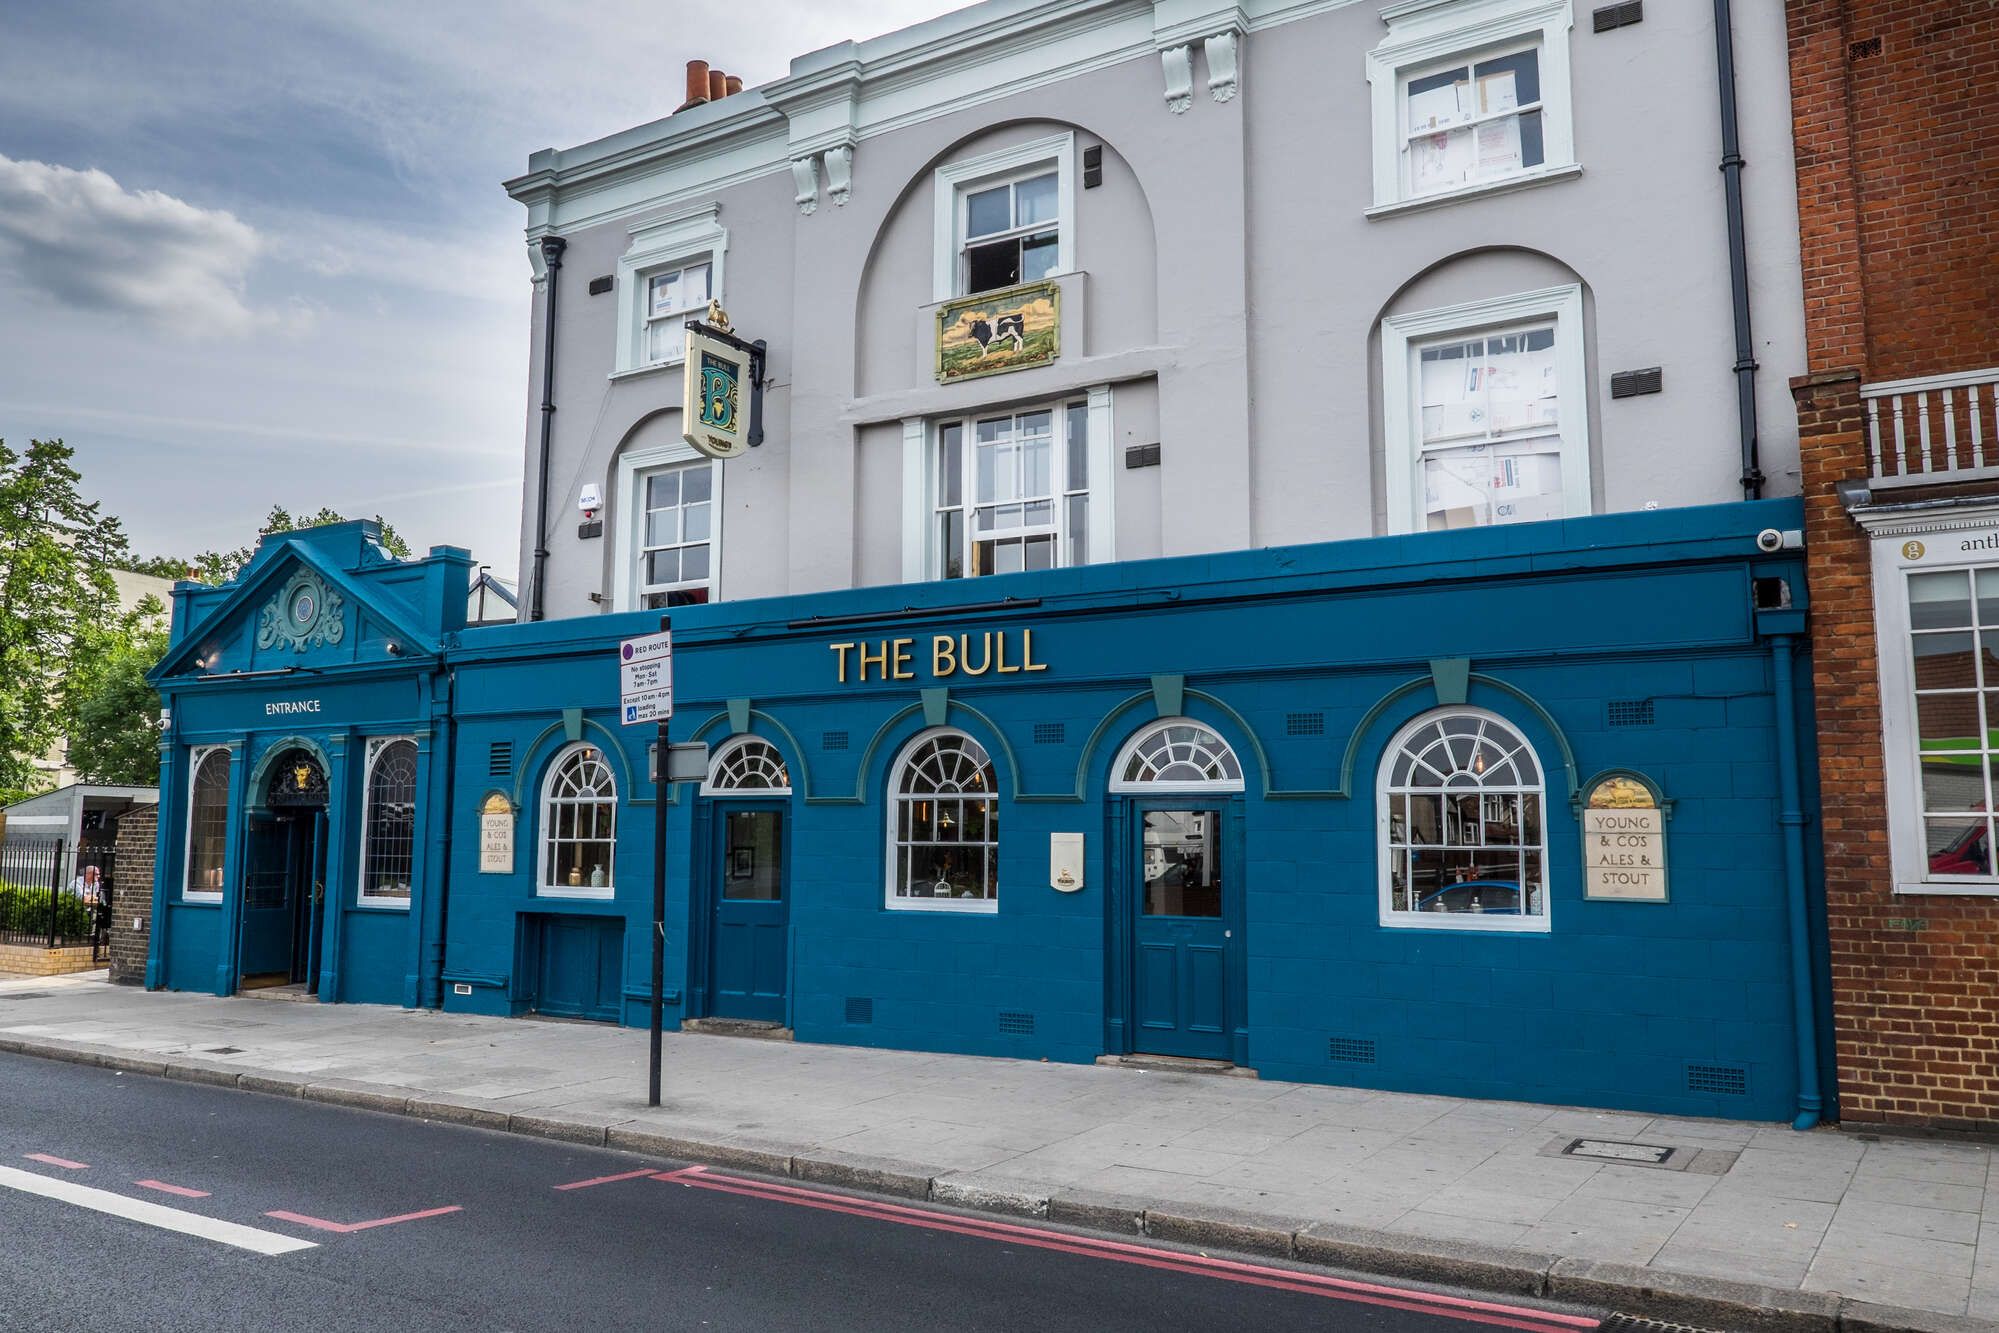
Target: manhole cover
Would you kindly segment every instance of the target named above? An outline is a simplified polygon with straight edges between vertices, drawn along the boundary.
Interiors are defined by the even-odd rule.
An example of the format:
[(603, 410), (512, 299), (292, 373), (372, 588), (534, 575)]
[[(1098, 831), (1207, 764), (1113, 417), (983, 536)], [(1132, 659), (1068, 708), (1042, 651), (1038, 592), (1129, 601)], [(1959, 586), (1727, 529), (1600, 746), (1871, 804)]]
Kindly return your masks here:
[(1623, 1162), (1632, 1162), (1655, 1165), (1664, 1164), (1674, 1151), (1673, 1147), (1633, 1142), (1582, 1138), (1574, 1140), (1563, 1151), (1565, 1155)]

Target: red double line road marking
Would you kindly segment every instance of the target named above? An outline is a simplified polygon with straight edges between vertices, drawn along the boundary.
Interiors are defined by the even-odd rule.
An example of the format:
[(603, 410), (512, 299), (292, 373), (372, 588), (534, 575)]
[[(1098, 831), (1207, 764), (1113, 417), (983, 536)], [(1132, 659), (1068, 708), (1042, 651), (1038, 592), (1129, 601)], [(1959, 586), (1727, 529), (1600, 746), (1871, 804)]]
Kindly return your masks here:
[(383, 1218), (353, 1223), (339, 1223), (284, 1210), (268, 1211), (265, 1216), (304, 1225), (315, 1229), (345, 1234), (388, 1225), (423, 1219), (462, 1211), (462, 1205), (453, 1205)]
[(648, 1176), (661, 1174), (651, 1168), (644, 1168), (638, 1170), (586, 1179), (553, 1186), (556, 1191), (569, 1191)]
[(84, 1170), (89, 1169), (86, 1164), (43, 1153), (38, 1152), (23, 1154), (24, 1159), (33, 1161), (71, 1170)]
[(969, 1217), (745, 1178), (717, 1175), (699, 1166), (656, 1174), (657, 1179), (694, 1187), (1037, 1248), (1365, 1304), (1538, 1333), (1571, 1333), (1598, 1329), (1600, 1320), (1242, 1262)]
[(186, 1198), (203, 1198), (210, 1197), (210, 1192), (174, 1185), (154, 1179), (146, 1179), (133, 1182), (136, 1186), (151, 1189)]

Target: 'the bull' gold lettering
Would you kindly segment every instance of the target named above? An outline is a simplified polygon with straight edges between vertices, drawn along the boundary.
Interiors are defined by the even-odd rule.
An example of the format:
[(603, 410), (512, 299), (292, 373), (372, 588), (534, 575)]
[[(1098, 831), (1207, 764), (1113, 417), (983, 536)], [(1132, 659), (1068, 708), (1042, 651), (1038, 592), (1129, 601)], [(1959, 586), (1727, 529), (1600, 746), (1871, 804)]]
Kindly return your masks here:
[[(1048, 663), (1036, 659), (1033, 629), (1002, 630), (930, 636), (929, 677), (938, 681), (960, 676), (1008, 675), (1046, 671)], [(828, 644), (828, 650), (836, 656), (838, 683), (864, 683), (870, 680), (915, 680), (915, 638), (897, 638)]]

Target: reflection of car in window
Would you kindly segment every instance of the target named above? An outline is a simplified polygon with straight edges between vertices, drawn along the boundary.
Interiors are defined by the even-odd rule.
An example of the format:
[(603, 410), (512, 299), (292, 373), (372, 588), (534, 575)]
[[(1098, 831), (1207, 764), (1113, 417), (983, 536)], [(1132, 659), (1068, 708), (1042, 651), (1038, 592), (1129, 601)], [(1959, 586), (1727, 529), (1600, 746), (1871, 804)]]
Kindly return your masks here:
[(1519, 885), (1497, 881), (1474, 880), (1455, 884), (1426, 895), (1417, 904), (1416, 911), (1508, 915), (1521, 915)]
[(1929, 868), (1932, 873), (1958, 875), (1990, 875), (1991, 861), (1986, 825), (1981, 822), (1944, 847), (1932, 853), (1929, 860)]

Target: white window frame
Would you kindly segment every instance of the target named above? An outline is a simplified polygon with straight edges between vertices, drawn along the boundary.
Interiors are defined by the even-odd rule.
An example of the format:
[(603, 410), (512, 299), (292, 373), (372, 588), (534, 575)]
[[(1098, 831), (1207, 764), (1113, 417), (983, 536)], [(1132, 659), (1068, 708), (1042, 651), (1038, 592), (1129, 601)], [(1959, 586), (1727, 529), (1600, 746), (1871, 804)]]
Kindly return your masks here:
[[(942, 428), (956, 423), (969, 433), (979, 419), (1045, 410), (1054, 414), (1058, 436), (1057, 456), (1052, 463), (1057, 507), (1057, 568), (1077, 567), (1066, 560), (1068, 529), (1067, 508), (1068, 408), (1080, 400), (1077, 394), (1013, 408), (930, 419), (912, 418), (903, 421), (903, 580), (910, 583), (943, 580), (945, 566), (937, 529), (937, 463)], [(1088, 419), (1085, 564), (1095, 565), (1116, 559), (1113, 391), (1109, 385), (1091, 387), (1080, 394)], [(970, 502), (960, 505), (969, 515)], [(962, 474), (968, 487), (971, 473)]]
[[(576, 741), (563, 746), (549, 761), (540, 782), (536, 891), (539, 897), (607, 900), (615, 897), (618, 812), (622, 799), (618, 789), (617, 771), (604, 747), (590, 741)], [(611, 856), (606, 868), (606, 884), (602, 886), (556, 884), (551, 882), (554, 821), (553, 788), (556, 778), (572, 755), (586, 750), (595, 752), (609, 775), (611, 783)]]
[[(1191, 717), (1178, 716), (1158, 720), (1134, 733), (1118, 751), (1109, 771), (1109, 790), (1115, 794), (1241, 793), (1244, 789), (1241, 760), (1227, 740), (1211, 726)], [(1123, 775), (1128, 764), (1139, 749), (1153, 738), (1172, 728), (1193, 727), (1212, 739), (1215, 753), (1225, 754), (1236, 769), (1236, 776), (1198, 780), (1181, 779), (1140, 781), (1126, 779)]]
[(1924, 835), (1919, 731), (1914, 705), (1914, 657), (1906, 578), (1909, 573), (1999, 568), (1999, 509), (1987, 507), (1949, 515), (1905, 516), (1902, 520), (1861, 517), (1872, 538), (1872, 571), (1885, 768), (1885, 791), (1893, 885), (1896, 895), (1999, 897), (1999, 876), (1932, 878)]
[[(1574, 176), (1582, 170), (1575, 160), (1570, 45), (1572, 0), (1402, 0), (1381, 11), (1389, 31), (1366, 57), (1366, 76), (1370, 87), (1373, 195), (1370, 217), (1420, 209)], [(1410, 80), (1455, 65), (1531, 47), (1537, 48), (1544, 161), (1515, 174), (1421, 195), (1412, 194), (1407, 184), (1405, 90)]]
[[(788, 764), (781, 750), (767, 738), (750, 733), (741, 733), (728, 739), (716, 749), (701, 790), (704, 795), (744, 799), (755, 799), (789, 797), (792, 793)], [(739, 752), (752, 746), (767, 748), (772, 752), (785, 776), (784, 786), (753, 788), (721, 785), (720, 778), (724, 765)]]
[(628, 229), (629, 245), (617, 261), (615, 284), (617, 296), (617, 341), (612, 378), (680, 367), (685, 357), (661, 362), (648, 361), (649, 286), (651, 277), (704, 261), (710, 265), (711, 300), (722, 301), (724, 290), (724, 264), (729, 233), (719, 222), (719, 205), (710, 203), (672, 213)]
[(681, 440), (626, 452), (617, 459), (614, 489), (614, 559), (612, 575), (612, 608), (618, 611), (638, 610), (642, 585), (638, 565), (644, 549), (644, 475), (662, 468), (687, 463), (706, 463), (710, 471), (711, 496), (709, 602), (723, 599), (723, 488), (726, 471), (719, 462), (705, 458)]
[[(417, 737), (410, 735), (368, 737), (365, 756), (356, 876), (358, 905), (383, 910), (408, 910), (414, 900), (418, 859), (414, 812), (422, 806), (421, 772), (422, 750)], [(413, 813), (410, 856), (410, 894), (401, 897), (371, 893), (368, 885), (370, 822), (374, 807), (374, 779), (377, 763), (393, 744), (406, 743), (415, 750), (418, 775), (412, 803)]]
[[(193, 746), (189, 749), (188, 782), (183, 851), (183, 878), (182, 901), (193, 903), (222, 903), (227, 884), (228, 866), (228, 839), (231, 797), (233, 793), (235, 756), (228, 745)], [(194, 805), (200, 770), (208, 759), (218, 753), (225, 755), (223, 885), (215, 889), (198, 888), (193, 885), (194, 865)]]
[[(1468, 705), (1448, 705), (1427, 710), (1398, 728), (1388, 744), (1377, 767), (1375, 790), (1379, 923), (1385, 928), (1544, 934), (1551, 932), (1553, 908), (1550, 823), (1546, 768), (1532, 742), (1518, 725), (1496, 712)], [(1538, 797), (1540, 809), (1540, 857), (1542, 910), (1538, 915), (1488, 916), (1469, 913), (1428, 913), (1396, 910), (1393, 905), (1391, 772), (1396, 758), (1416, 732), (1447, 716), (1473, 717), (1499, 725), (1519, 741), (1534, 765), (1538, 780), (1531, 792)], [(1523, 786), (1509, 786), (1507, 793), (1526, 793), (1529, 789)], [(1519, 892), (1526, 897), (1524, 885)]]
[(1582, 289), (1579, 285), (1566, 285), (1495, 299), (1391, 316), (1382, 321), (1383, 444), (1387, 530), (1392, 534), (1427, 532), (1427, 517), (1421, 512), (1423, 451), (1417, 433), (1420, 417), (1413, 397), (1417, 387), (1411, 359), (1421, 344), (1507, 331), (1507, 326), (1552, 321), (1555, 327), (1555, 354), (1560, 384), (1563, 496), (1565, 518), (1592, 513), (1591, 444)]
[(992, 840), (995, 863), (994, 897), (979, 900), (900, 897), (896, 894), (900, 848), (899, 813), (905, 799), (902, 793), (903, 778), (916, 751), (927, 742), (947, 735), (968, 741), (984, 754), (993, 774), (992, 812), (988, 827), (997, 827), (1001, 816), (997, 768), (989, 748), (967, 733), (955, 727), (934, 727), (923, 730), (903, 745), (890, 768), (885, 796), (887, 861), (884, 886), (884, 903), (886, 910), (991, 915), (999, 912), (1000, 838), (997, 832)]
[(965, 197), (972, 192), (1007, 181), (1036, 176), (1053, 167), (1057, 174), (1057, 261), (1050, 279), (1075, 272), (1074, 133), (1064, 132), (938, 167), (933, 176), (933, 301), (946, 301), (963, 294), (963, 265), (960, 260)]

